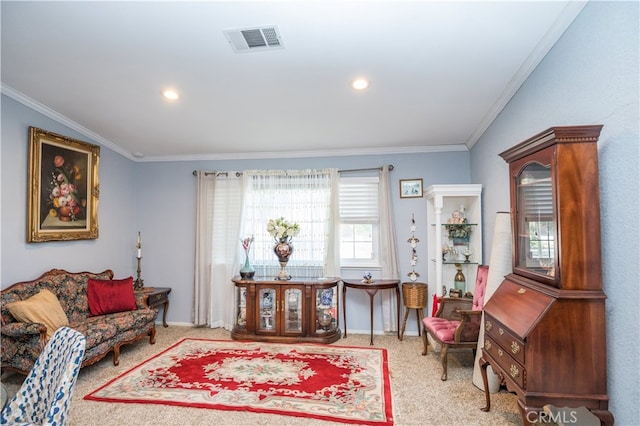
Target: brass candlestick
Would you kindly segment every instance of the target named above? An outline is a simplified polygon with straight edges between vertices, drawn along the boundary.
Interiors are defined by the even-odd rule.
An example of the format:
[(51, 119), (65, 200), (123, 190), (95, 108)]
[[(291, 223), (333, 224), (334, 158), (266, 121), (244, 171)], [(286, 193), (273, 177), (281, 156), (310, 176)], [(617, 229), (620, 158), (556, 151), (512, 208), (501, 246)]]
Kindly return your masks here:
[(134, 283), (134, 290), (136, 291), (140, 291), (144, 289), (144, 283), (142, 279), (141, 278), (141, 257), (137, 257), (137, 278)]
[(139, 230), (138, 232), (136, 244), (137, 252), (137, 278), (134, 283), (134, 291), (142, 291), (144, 288), (144, 283), (141, 277), (141, 249), (142, 243), (141, 234)]

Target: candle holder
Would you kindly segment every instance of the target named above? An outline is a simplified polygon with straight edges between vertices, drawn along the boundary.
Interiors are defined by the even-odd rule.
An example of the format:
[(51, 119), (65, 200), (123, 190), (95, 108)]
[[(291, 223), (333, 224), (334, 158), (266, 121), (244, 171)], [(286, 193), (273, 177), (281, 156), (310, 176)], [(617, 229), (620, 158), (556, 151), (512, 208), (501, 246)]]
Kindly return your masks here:
[(134, 282), (134, 291), (142, 291), (144, 288), (144, 283), (142, 279), (141, 278), (141, 257), (137, 257), (137, 277), (135, 281)]

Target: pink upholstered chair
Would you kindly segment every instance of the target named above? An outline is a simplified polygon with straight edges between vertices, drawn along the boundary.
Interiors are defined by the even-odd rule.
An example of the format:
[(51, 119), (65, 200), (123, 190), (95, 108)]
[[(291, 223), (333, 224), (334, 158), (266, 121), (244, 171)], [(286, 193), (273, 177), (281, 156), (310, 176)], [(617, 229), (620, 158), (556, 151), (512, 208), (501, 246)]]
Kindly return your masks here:
[(449, 348), (465, 348), (472, 349), (475, 356), (481, 322), (488, 271), (489, 267), (485, 265), (478, 266), (473, 299), (441, 297), (437, 312), (433, 316), (423, 318), (423, 331), (422, 336), (424, 349), (421, 355), (426, 355), (428, 347), (428, 334), (442, 346), (440, 356), (443, 369), (441, 380), (447, 381), (447, 356)]

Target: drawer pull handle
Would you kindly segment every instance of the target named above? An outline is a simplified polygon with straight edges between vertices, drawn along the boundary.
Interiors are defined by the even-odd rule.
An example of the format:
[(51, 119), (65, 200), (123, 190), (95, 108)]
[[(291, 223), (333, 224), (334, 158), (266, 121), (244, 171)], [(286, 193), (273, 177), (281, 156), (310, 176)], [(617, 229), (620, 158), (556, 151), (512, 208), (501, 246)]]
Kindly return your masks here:
[(487, 331), (491, 331), (493, 327), (492, 323), (490, 323), (492, 322), (487, 320), (485, 323), (485, 327)]
[(517, 342), (513, 341), (512, 340), (511, 346), (511, 350), (513, 354), (518, 354), (520, 351), (520, 346)]
[(504, 334), (504, 330), (501, 328), (499, 328), (499, 334), (502, 335)]
[(490, 341), (486, 341), (485, 344), (485, 349), (488, 351), (490, 351), (492, 346)]
[(521, 288), (516, 292), (521, 295), (525, 293), (527, 291), (523, 288)]
[(519, 376), (519, 370), (516, 365), (511, 364), (510, 369), (510, 374), (512, 378), (515, 378)]
[(503, 351), (500, 349), (498, 349), (498, 353), (499, 357), (502, 357), (503, 355)]

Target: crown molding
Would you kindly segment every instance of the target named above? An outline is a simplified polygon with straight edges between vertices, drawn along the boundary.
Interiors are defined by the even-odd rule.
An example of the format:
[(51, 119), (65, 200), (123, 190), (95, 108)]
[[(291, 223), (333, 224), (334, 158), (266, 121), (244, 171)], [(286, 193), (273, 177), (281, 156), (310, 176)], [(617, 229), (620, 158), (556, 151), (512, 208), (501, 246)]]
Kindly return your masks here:
[(470, 151), (465, 144), (459, 144), (457, 145), (421, 146), (409, 147), (399, 147), (354, 149), (332, 150), (300, 151), (274, 152), (230, 153), (222, 154), (209, 154), (177, 156), (152, 156), (135, 159), (139, 162), (159, 162), (200, 161), (227, 160), (270, 159), (299, 158), (328, 157), (386, 155), (403, 154), (424, 153)]
[(121, 147), (107, 139), (88, 129), (65, 116), (57, 112), (20, 92), (3, 83), (0, 83), (0, 92), (11, 98), (57, 122), (66, 126), (102, 145), (122, 155), (131, 160), (135, 160), (131, 153), (124, 151)]

